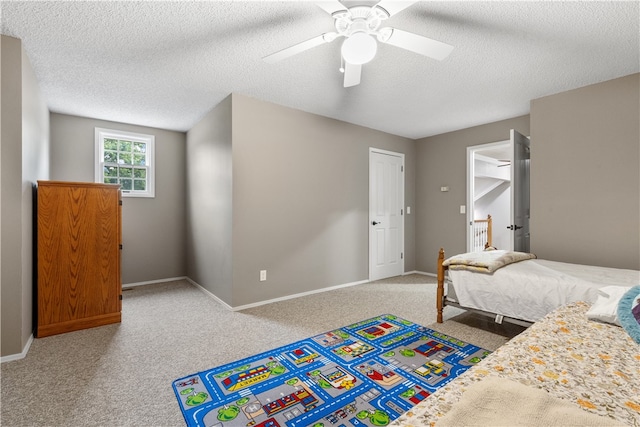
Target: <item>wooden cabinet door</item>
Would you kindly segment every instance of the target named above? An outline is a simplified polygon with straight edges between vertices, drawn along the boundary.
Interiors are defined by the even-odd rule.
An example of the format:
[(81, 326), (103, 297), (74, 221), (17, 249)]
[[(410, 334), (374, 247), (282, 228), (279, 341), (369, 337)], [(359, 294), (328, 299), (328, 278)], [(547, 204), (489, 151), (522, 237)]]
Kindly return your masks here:
[(117, 322), (121, 321), (120, 236), (121, 231), (120, 204), (120, 195), (118, 186), (87, 183), (40, 182), (38, 189), (38, 239), (37, 336), (39, 337)]

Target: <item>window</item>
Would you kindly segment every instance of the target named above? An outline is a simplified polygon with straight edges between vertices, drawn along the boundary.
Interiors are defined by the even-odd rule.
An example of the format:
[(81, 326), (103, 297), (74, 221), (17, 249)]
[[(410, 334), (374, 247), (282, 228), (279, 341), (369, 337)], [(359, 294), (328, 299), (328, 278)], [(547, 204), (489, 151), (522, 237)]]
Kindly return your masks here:
[(123, 197), (155, 197), (154, 180), (154, 136), (114, 130), (95, 128), (96, 158), (95, 181), (101, 183), (120, 184)]

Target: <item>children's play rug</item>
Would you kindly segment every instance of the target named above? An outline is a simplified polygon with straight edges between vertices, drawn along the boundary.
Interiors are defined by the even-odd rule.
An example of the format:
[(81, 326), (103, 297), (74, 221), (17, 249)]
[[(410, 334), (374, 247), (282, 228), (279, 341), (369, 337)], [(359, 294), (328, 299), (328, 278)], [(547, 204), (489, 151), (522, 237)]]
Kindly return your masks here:
[(392, 315), (382, 315), (241, 360), (173, 381), (173, 388), (188, 426), (247, 427), (310, 426), (315, 427), (384, 426), (427, 397), (436, 390), (477, 363), (491, 352)]

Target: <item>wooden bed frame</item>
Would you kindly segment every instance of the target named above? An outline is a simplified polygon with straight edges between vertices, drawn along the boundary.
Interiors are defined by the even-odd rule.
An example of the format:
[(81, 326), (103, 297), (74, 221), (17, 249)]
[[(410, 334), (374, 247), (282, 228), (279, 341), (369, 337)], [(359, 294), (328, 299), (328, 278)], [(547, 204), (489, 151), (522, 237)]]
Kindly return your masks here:
[[(501, 324), (505, 321), (526, 327), (530, 326), (534, 323), (524, 320), (510, 317), (473, 308), (465, 307), (454, 301), (448, 300), (445, 294), (445, 274), (448, 269), (443, 263), (445, 259), (445, 252), (443, 248), (440, 248), (437, 261), (437, 323), (443, 323), (443, 310), (445, 306), (452, 306), (484, 315), (489, 317), (493, 317), (496, 323)], [(485, 247), (489, 246), (488, 241)]]
[(438, 256), (437, 265), (437, 323), (443, 323), (443, 309), (446, 304), (444, 291), (445, 271), (448, 267), (442, 266), (445, 258), (445, 253), (444, 248), (440, 248)]

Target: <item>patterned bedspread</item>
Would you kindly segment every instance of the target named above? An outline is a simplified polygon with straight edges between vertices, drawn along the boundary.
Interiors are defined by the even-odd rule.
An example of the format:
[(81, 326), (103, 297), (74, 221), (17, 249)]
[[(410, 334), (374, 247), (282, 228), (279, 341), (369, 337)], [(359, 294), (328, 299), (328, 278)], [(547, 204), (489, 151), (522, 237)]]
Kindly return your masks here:
[(591, 305), (579, 302), (557, 309), (497, 350), (481, 362), (436, 392), (392, 423), (397, 426), (433, 426), (461, 397), (468, 386), (490, 375), (507, 378), (535, 388), (546, 390), (551, 396), (571, 402), (589, 412), (614, 419), (631, 426), (640, 426), (640, 347), (619, 327), (587, 320), (585, 313)]

